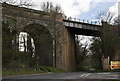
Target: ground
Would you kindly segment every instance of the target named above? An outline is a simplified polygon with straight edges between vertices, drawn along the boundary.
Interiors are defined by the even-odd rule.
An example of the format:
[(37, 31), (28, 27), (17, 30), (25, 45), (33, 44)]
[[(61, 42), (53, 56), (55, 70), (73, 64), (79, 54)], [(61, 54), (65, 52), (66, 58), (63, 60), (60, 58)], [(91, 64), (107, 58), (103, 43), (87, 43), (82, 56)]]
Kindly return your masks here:
[(25, 78), (25, 80), (29, 79), (36, 80), (34, 81), (38, 80), (42, 81), (40, 80), (54, 80), (58, 81), (61, 80), (59, 81), (66, 80), (64, 81), (69, 80), (73, 80), (77, 81), (75, 80), (82, 81), (86, 81), (84, 80), (90, 81), (88, 80), (93, 81), (99, 81), (100, 79), (100, 81), (104, 79), (106, 80), (107, 79), (114, 79), (114, 81), (119, 80), (120, 80), (120, 73), (118, 72), (99, 72), (95, 73), (85, 72), (71, 72), (59, 73), (47, 72), (49, 73), (38, 74), (24, 75), (11, 76), (3, 77), (3, 81), (7, 81), (8, 79), (8, 81), (13, 79), (17, 79), (24, 80)]

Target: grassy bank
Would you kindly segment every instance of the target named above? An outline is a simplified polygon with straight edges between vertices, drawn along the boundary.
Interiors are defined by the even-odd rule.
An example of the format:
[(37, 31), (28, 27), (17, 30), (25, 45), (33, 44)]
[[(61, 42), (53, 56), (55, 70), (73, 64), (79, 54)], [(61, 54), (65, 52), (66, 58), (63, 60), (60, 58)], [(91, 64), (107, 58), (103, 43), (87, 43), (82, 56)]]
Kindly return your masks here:
[(19, 75), (32, 74), (36, 74), (49, 72), (53, 72), (57, 73), (62, 72), (67, 72), (69, 71), (65, 71), (61, 69), (49, 67), (47, 66), (39, 66), (39, 68), (37, 70), (28, 68), (29, 69), (25, 69), (13, 70), (3, 70), (2, 75), (2, 76), (6, 76)]
[(18, 71), (10, 70), (6, 70), (8, 71), (3, 71), (2, 74), (2, 76), (6, 76), (19, 75), (31, 74), (44, 73), (43, 71), (32, 71), (28, 70), (24, 71), (20, 70)]

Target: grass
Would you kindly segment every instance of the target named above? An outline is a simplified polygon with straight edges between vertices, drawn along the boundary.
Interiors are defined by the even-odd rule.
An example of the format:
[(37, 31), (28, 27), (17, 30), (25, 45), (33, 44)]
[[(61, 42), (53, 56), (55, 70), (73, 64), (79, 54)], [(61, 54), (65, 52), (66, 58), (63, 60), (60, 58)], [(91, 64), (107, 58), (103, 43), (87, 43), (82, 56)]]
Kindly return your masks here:
[(53, 72), (58, 73), (63, 72), (67, 72), (69, 71), (65, 71), (63, 70), (58, 68), (54, 68), (46, 66), (39, 66), (38, 70), (28, 69), (26, 69), (22, 70), (22, 69), (18, 71), (16, 70), (6, 70), (2, 72), (2, 76), (6, 76), (19, 75), (32, 74), (36, 74), (49, 72)]
[(7, 71), (3, 71), (2, 74), (2, 76), (6, 76), (19, 75), (32, 74), (44, 73), (44, 71), (32, 71), (28, 70), (24, 71), (20, 70), (21, 71), (8, 70)]
[(39, 70), (41, 70), (45, 72), (53, 72), (57, 73), (62, 72), (69, 72), (62, 69), (50, 67), (45, 66), (41, 66), (40, 65)]

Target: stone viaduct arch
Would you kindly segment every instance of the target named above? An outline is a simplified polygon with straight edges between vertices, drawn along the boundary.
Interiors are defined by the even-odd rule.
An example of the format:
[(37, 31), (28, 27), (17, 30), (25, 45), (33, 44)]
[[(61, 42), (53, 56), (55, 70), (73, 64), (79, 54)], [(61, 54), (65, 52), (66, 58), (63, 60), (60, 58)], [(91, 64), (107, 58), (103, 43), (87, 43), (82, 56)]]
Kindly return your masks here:
[[(21, 7), (5, 4), (3, 4), (2, 7), (3, 7), (2, 10), (2, 21), (6, 22), (6, 20), (9, 24), (9, 27), (14, 29), (15, 27), (20, 31), (24, 31), (24, 28), (36, 23), (38, 25), (42, 27), (43, 26), (47, 28), (51, 35), (53, 35), (54, 31), (55, 28), (53, 26), (51, 22), (51, 15), (43, 12), (29, 9), (25, 8), (19, 8)], [(59, 68), (67, 70), (74, 70), (75, 68), (75, 63), (74, 65), (75, 61), (74, 54), (74, 48), (72, 51), (70, 45), (71, 47), (72, 42), (69, 41), (72, 41), (68, 39), (72, 39), (70, 32), (63, 26), (62, 17), (62, 15), (60, 14), (58, 14), (56, 19), (56, 23), (57, 23), (55, 27), (56, 27), (56, 57), (55, 55), (56, 61), (56, 67)], [(71, 54), (68, 54), (69, 53)]]
[[(31, 24), (23, 28), (23, 31), (26, 32), (33, 38), (35, 47), (35, 56), (38, 56), (39, 58), (38, 64), (43, 65), (49, 66), (53, 66), (52, 63), (53, 59), (52, 54), (52, 49), (53, 51), (52, 46), (53, 48), (52, 44), (52, 40), (53, 40), (51, 35), (47, 29), (42, 25), (34, 23), (35, 24)], [(46, 49), (47, 47), (47, 51)]]
[[(7, 4), (3, 4), (2, 12), (3, 16), (3, 20), (5, 23), (7, 20), (10, 24), (9, 25), (10, 28), (14, 28), (15, 27), (20, 31), (25, 31), (29, 33), (33, 36), (34, 40), (40, 40), (34, 37), (35, 34), (34, 33), (30, 33), (30, 28), (34, 28), (37, 29), (34, 31), (38, 32), (37, 34), (39, 35), (39, 30), (40, 32), (42, 28), (45, 28), (46, 32), (49, 32), (51, 37), (50, 36), (50, 41), (48, 39), (47, 42), (50, 42), (52, 40), (54, 40), (54, 34), (56, 37), (56, 42), (55, 40), (56, 46), (57, 47), (52, 49), (55, 50), (55, 54), (56, 67), (59, 68), (66, 70), (73, 70), (73, 72), (76, 68), (75, 59), (75, 33), (81, 34), (77, 31), (75, 32), (71, 31), (72, 27), (75, 30), (80, 27), (83, 27), (87, 29), (85, 29), (82, 30), (82, 31), (79, 29), (81, 32), (86, 30), (90, 33), (94, 31), (95, 31), (94, 34), (90, 34), (90, 35), (94, 35), (98, 34), (99, 36), (98, 28), (96, 28), (96, 25), (84, 24), (81, 26), (82, 23), (71, 22), (65, 25), (64, 23), (70, 22), (68, 21), (63, 21), (62, 16), (61, 14), (57, 14), (55, 21), (56, 23), (57, 24), (53, 25), (51, 14), (50, 14), (43, 12), (30, 9), (20, 7), (16, 6), (9, 5)], [(91, 28), (93, 27), (95, 29), (91, 30), (88, 29), (87, 28)], [(74, 24), (69, 24), (71, 23), (76, 23)], [(83, 34), (85, 33), (81, 33)], [(35, 27), (34, 26), (35, 24)]]

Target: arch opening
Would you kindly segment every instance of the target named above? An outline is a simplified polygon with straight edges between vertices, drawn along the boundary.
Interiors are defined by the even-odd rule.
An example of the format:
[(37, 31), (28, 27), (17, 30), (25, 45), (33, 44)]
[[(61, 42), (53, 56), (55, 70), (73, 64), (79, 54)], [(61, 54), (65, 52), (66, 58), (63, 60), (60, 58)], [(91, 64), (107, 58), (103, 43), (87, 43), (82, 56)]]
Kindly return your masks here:
[[(53, 66), (53, 52), (52, 54), (53, 50), (53, 45), (52, 47), (53, 43), (52, 45), (53, 40), (51, 34), (47, 29), (47, 28), (42, 25), (36, 24), (33, 24), (29, 25), (25, 27), (24, 28), (22, 33), (24, 33), (23, 37), (25, 38), (21, 38), (22, 42), (23, 40), (25, 41), (24, 44), (20, 44), (24, 47), (21, 48), (19, 45), (19, 50), (21, 51), (25, 51), (29, 52), (31, 51), (27, 48), (32, 48), (32, 56), (35, 57), (38, 65), (49, 66)], [(27, 40), (28, 42), (26, 42)], [(29, 38), (29, 41), (28, 40)]]

